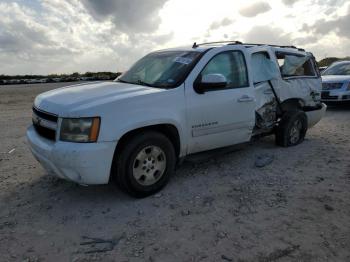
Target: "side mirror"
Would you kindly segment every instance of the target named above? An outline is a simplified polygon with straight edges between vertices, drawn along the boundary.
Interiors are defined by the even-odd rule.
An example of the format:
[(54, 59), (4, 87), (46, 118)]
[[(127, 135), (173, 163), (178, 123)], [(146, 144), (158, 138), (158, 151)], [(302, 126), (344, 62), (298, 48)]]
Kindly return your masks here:
[(225, 88), (227, 84), (227, 80), (225, 76), (221, 74), (208, 74), (201, 77), (203, 78), (199, 81), (196, 81), (194, 84), (194, 89), (197, 93), (202, 94), (208, 91), (223, 88)]

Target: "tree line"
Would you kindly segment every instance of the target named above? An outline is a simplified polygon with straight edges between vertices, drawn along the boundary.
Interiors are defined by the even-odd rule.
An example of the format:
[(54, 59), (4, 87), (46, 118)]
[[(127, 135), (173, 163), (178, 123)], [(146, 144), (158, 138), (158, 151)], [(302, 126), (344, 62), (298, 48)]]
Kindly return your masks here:
[(318, 66), (321, 67), (327, 67), (333, 63), (338, 61), (342, 61), (346, 60), (350, 61), (350, 57), (341, 58), (333, 57), (328, 57), (323, 59), (319, 61), (318, 62)]
[(58, 80), (65, 81), (77, 81), (86, 79), (91, 80), (111, 80), (116, 78), (121, 75), (121, 72), (113, 73), (115, 72), (90, 72), (82, 73), (74, 72), (76, 73), (68, 74), (60, 74), (38, 75), (3, 75), (5, 74), (0, 75), (0, 81), (15, 80), (40, 80), (45, 79), (49, 82), (52, 81), (54, 82)]

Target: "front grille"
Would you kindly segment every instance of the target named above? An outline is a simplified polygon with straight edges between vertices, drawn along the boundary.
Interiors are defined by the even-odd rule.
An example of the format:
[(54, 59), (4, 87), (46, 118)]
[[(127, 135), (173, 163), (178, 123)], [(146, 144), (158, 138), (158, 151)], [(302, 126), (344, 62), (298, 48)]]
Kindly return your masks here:
[(49, 113), (39, 110), (34, 107), (33, 108), (33, 112), (38, 116), (46, 120), (54, 122), (58, 123), (57, 122), (58, 118), (57, 115), (56, 115)]
[(333, 96), (329, 95), (329, 92), (322, 92), (321, 97), (321, 99), (325, 99), (336, 100), (338, 99), (338, 96)]
[(48, 128), (43, 127), (37, 124), (33, 123), (33, 125), (37, 133), (41, 136), (50, 140), (51, 140), (55, 141), (56, 135), (56, 131)]
[(332, 90), (341, 89), (343, 85), (343, 83), (322, 83), (322, 90)]
[(47, 139), (55, 141), (56, 137), (56, 133), (57, 127), (58, 116), (53, 114), (42, 111), (37, 109), (33, 107), (33, 115), (32, 119), (33, 125), (37, 133), (41, 136)]

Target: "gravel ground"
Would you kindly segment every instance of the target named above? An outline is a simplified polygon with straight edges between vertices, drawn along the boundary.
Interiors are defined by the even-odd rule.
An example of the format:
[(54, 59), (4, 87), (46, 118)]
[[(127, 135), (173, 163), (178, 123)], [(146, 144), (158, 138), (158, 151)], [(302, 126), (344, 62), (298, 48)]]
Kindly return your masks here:
[[(208, 154), (182, 164), (168, 185), (160, 194), (144, 199), (132, 199), (111, 185), (84, 187), (48, 176), (30, 153), (25, 138), (25, 131), (31, 120), (31, 108), (34, 97), (41, 92), (58, 87), (60, 84), (0, 87), (0, 261), (183, 261), (350, 261), (350, 106), (333, 107), (328, 110), (325, 118), (315, 127), (308, 132), (305, 142), (293, 148), (275, 147), (273, 137), (267, 137), (235, 150)], [(256, 159), (272, 163), (260, 168), (255, 166)]]

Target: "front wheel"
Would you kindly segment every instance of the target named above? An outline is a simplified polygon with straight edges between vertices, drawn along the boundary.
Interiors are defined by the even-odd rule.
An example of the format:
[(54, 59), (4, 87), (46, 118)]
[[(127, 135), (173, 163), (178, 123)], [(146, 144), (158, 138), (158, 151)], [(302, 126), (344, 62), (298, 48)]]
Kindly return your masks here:
[(130, 139), (117, 154), (114, 161), (112, 172), (117, 184), (122, 190), (135, 197), (145, 197), (155, 193), (165, 186), (173, 173), (175, 168), (176, 158), (174, 147), (167, 137), (161, 133), (149, 131), (135, 136)]
[(296, 110), (298, 111), (290, 111), (285, 113), (276, 129), (276, 144), (280, 146), (287, 147), (296, 145), (304, 141), (307, 129), (307, 117), (304, 111)]

